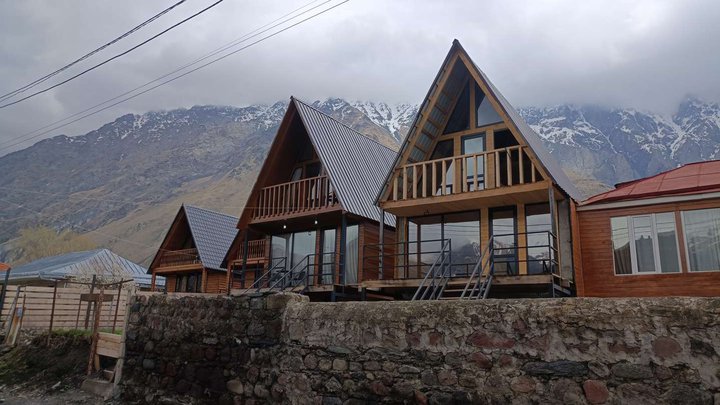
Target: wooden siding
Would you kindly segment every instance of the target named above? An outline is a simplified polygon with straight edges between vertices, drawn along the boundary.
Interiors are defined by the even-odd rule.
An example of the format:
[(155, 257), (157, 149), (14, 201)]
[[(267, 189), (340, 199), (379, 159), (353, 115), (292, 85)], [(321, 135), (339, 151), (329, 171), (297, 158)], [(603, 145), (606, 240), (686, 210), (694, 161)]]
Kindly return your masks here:
[(610, 297), (680, 296), (720, 296), (720, 272), (689, 272), (686, 265), (684, 239), (681, 221), (676, 221), (682, 271), (678, 273), (632, 275), (615, 275), (613, 259), (610, 218), (612, 217), (667, 212), (676, 212), (676, 219), (679, 218), (679, 211), (720, 207), (720, 199), (665, 204), (637, 207), (608, 209), (577, 212), (582, 266), (579, 270), (578, 285), (578, 295), (583, 296)]
[(227, 293), (226, 276), (225, 272), (215, 271), (211, 270), (207, 270), (205, 278), (205, 286), (204, 293)]
[[(364, 246), (371, 245), (375, 245), (380, 243), (380, 228), (379, 223), (367, 222), (361, 227), (359, 253), (360, 258), (359, 277), (359, 281), (374, 280), (379, 280), (379, 257), (370, 254), (370, 252), (365, 252)], [(383, 279), (393, 279), (395, 276), (395, 251), (396, 245), (394, 245), (396, 238), (394, 229), (390, 228), (386, 226), (384, 230), (384, 254), (385, 258), (383, 262)], [(364, 257), (366, 253), (369, 257)]]

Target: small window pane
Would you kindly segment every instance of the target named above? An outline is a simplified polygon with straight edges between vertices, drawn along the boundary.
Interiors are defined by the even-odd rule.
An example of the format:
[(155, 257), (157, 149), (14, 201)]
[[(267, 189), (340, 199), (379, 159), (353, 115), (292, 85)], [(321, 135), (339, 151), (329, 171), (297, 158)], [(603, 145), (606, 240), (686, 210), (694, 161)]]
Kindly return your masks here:
[(475, 100), (477, 124), (478, 127), (502, 122), (502, 120), (488, 99), (484, 94), (480, 88), (476, 85), (475, 90)]
[(635, 246), (638, 272), (655, 272), (655, 264), (653, 248), (652, 221), (650, 216), (642, 216), (640, 217), (633, 217), (634, 240)]
[(675, 221), (674, 213), (663, 213), (655, 215), (659, 252), (662, 273), (672, 273), (680, 271), (677, 244)]
[(720, 270), (720, 209), (708, 209), (704, 210), (688, 211), (683, 212), (684, 231), (690, 271), (716, 271)]
[(611, 219), (613, 252), (615, 271), (616, 274), (632, 274), (632, 267), (629, 238), (629, 233), (627, 217), (619, 217)]

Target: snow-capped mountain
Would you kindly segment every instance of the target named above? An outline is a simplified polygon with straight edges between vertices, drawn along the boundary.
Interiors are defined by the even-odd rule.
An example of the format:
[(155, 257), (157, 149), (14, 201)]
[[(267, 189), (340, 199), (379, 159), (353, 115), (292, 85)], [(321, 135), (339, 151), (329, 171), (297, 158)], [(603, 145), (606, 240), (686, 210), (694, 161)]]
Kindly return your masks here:
[[(20, 228), (41, 224), (85, 232), (115, 226), (111, 233), (127, 240), (141, 241), (151, 247), (143, 249), (131, 244), (116, 244), (112, 238), (107, 244), (132, 259), (142, 261), (150, 256), (181, 202), (195, 203), (235, 215), (239, 214), (287, 106), (287, 100), (274, 103), (241, 107), (209, 106), (125, 115), (86, 134), (72, 137), (60, 135), (39, 142), (28, 148), (0, 157), (0, 189), (6, 201), (0, 203), (0, 244), (14, 237)], [(586, 188), (587, 193), (598, 191), (595, 179), (607, 184), (655, 174), (683, 163), (720, 158), (720, 105), (688, 97), (671, 117), (629, 109), (566, 105), (540, 108), (523, 108), (519, 111), (545, 141), (548, 147), (574, 179), (591, 178)], [(361, 102), (333, 98), (312, 103), (315, 107), (389, 146), (397, 148), (417, 113), (417, 106), (406, 104), (393, 105), (381, 102)], [(151, 211), (165, 205), (164, 211)]]

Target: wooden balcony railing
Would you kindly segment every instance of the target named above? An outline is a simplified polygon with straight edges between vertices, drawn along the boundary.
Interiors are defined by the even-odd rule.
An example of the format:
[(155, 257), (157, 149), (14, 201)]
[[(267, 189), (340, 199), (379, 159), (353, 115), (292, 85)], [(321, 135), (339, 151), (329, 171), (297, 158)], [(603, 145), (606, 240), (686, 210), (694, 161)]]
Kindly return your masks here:
[(396, 170), (393, 176), (393, 190), (390, 197), (391, 201), (406, 200), (463, 193), (530, 183), (542, 180), (539, 173), (522, 146), (514, 146), (506, 148), (477, 153), (425, 161), (402, 166)]
[(337, 197), (326, 175), (271, 186), (261, 189), (257, 204), (253, 212), (253, 219), (264, 219), (280, 217), (287, 215), (318, 210), (338, 205)]
[[(255, 261), (264, 259), (265, 255), (266, 241), (265, 239), (261, 239), (257, 240), (252, 240), (248, 241), (247, 258), (248, 261)], [(244, 245), (238, 253), (237, 260), (242, 261), (244, 256)]]
[(200, 260), (197, 249), (186, 249), (170, 251), (166, 251), (162, 252), (159, 261), (158, 267), (163, 267), (183, 265), (194, 264), (201, 263)]

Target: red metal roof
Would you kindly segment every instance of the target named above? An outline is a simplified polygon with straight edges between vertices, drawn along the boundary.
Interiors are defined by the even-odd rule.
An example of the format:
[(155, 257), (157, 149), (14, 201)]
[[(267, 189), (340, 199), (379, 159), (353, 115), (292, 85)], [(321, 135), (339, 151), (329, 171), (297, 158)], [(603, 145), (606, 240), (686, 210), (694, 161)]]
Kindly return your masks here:
[(639, 199), (662, 196), (675, 195), (684, 195), (705, 193), (711, 191), (720, 191), (720, 160), (713, 160), (687, 164), (678, 168), (663, 172), (653, 176), (632, 181), (618, 184), (615, 189), (596, 195), (584, 201), (581, 205), (587, 205), (599, 203)]

